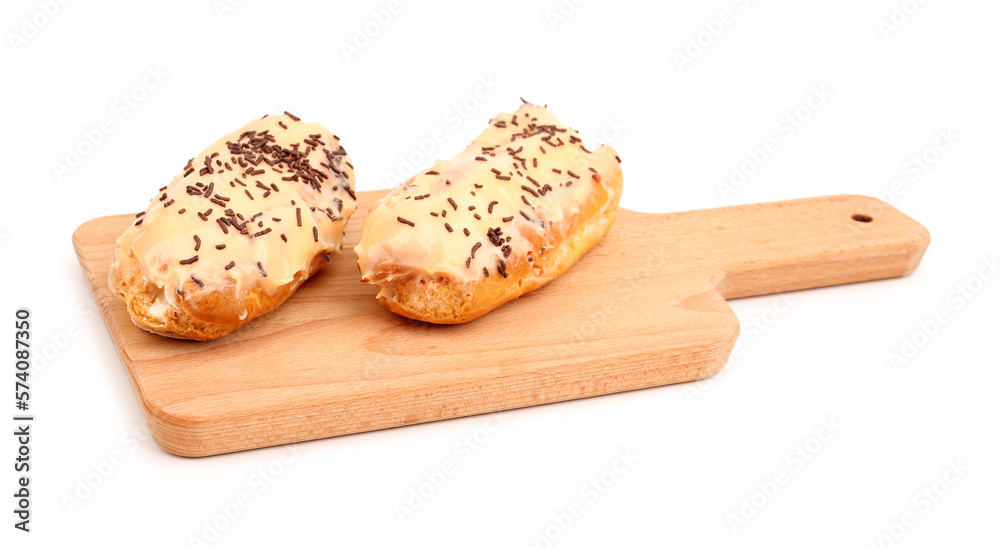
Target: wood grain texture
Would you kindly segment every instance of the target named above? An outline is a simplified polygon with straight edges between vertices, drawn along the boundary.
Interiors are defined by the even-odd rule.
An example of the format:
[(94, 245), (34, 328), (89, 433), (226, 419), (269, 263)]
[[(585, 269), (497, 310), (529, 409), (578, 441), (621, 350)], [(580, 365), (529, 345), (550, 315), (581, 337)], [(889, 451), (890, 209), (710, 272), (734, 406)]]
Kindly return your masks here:
[[(559, 279), (472, 322), (460, 325), (431, 325), (395, 316), (376, 303), (376, 288), (361, 282), (353, 249), (369, 205), (385, 191), (359, 192), (359, 213), (348, 223), (345, 252), (300, 288), (283, 306), (220, 340), (209, 342), (174, 340), (148, 333), (133, 325), (123, 303), (106, 286), (115, 239), (135, 217), (125, 215), (95, 219), (78, 227), (73, 240), (80, 262), (155, 440), (167, 451), (184, 456), (203, 456), (412, 424), (695, 380), (715, 374), (726, 362), (739, 332), (739, 322), (724, 299), (906, 275), (916, 268), (930, 239), (927, 229), (882, 201), (862, 196), (836, 196), (669, 214), (646, 214), (623, 210), (607, 237)], [(873, 218), (869, 223), (851, 219), (858, 213)]]

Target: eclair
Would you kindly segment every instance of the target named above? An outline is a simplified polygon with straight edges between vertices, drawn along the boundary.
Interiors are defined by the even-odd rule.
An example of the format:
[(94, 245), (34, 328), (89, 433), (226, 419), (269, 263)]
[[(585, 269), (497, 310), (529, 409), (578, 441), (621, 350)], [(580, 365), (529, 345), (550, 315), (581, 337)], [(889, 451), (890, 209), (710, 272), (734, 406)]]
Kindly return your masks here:
[(501, 114), (491, 120), (486, 130), (455, 158), (437, 161), (431, 168), (411, 178), (374, 204), (366, 218), (356, 252), (363, 281), (379, 286), (378, 301), (389, 310), (406, 317), (434, 323), (451, 324), (467, 322), (545, 284), (562, 274), (602, 238), (615, 220), (623, 182), (619, 155), (608, 145), (589, 151), (576, 131), (562, 125), (545, 107), (524, 103), (514, 114)]
[(345, 225), (356, 207), (353, 166), (338, 138), (320, 125), (307, 123), (286, 112), (282, 115), (265, 116), (216, 141), (187, 163), (180, 174), (157, 192), (148, 205), (118, 239), (109, 276), (110, 289), (125, 301), (134, 324), (148, 331), (170, 337), (208, 341), (225, 335), (259, 316), (275, 309), (341, 250)]

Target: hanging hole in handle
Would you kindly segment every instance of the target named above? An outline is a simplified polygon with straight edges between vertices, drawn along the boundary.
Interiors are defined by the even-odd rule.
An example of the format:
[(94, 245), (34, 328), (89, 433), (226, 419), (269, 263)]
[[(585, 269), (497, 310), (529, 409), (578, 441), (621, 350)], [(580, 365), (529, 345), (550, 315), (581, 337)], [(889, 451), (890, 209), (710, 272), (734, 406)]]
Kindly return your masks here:
[(862, 214), (854, 214), (851, 218), (855, 221), (867, 223), (872, 222), (873, 218), (870, 216)]

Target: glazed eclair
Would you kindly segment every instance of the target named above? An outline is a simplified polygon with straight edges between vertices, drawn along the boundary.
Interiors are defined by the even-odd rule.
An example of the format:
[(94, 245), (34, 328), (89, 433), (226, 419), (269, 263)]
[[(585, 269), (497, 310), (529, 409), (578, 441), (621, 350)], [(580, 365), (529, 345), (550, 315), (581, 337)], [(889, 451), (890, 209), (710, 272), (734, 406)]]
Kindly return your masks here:
[(513, 114), (501, 114), (491, 120), (487, 129), (462, 152), (450, 160), (439, 160), (429, 169), (411, 178), (372, 206), (364, 224), (359, 244), (355, 247), (362, 280), (379, 286), (378, 301), (391, 311), (412, 319), (448, 324), (468, 322), (558, 277), (600, 240), (614, 222), (623, 182), (619, 156), (609, 145), (588, 151), (576, 131), (562, 125), (546, 108), (526, 103)]
[(172, 182), (159, 190), (146, 209), (118, 239), (109, 276), (110, 288), (123, 299), (136, 326), (169, 337), (209, 341), (229, 333), (251, 320), (276, 308), (341, 250), (345, 224), (356, 208), (353, 167), (338, 138), (320, 125), (307, 123), (288, 113), (263, 117), (218, 140), (190, 161)]

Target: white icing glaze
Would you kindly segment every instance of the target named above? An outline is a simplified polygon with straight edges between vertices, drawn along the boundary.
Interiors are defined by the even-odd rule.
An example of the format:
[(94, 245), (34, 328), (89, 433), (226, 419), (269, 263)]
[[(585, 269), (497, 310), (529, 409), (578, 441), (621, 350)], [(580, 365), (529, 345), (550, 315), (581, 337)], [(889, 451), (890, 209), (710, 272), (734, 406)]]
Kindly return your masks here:
[[(237, 131), (223, 137), (198, 154), (172, 182), (158, 192), (140, 218), (118, 240), (111, 272), (123, 280), (139, 273), (159, 290), (148, 313), (160, 317), (177, 304), (178, 290), (213, 291), (235, 282), (237, 295), (258, 286), (271, 293), (293, 280), (319, 253), (340, 253), (346, 221), (355, 210), (353, 166), (336, 137), (320, 125), (301, 122), (288, 114), (256, 119)], [(189, 264), (180, 263), (196, 256), (198, 260)], [(301, 216), (301, 227), (297, 219), (297, 210)], [(248, 314), (244, 308), (241, 320)]]
[[(360, 242), (355, 249), (363, 279), (383, 286), (379, 296), (393, 297), (383, 283), (396, 275), (447, 276), (458, 282), (473, 283), (489, 275), (502, 274), (503, 265), (519, 257), (526, 260), (563, 240), (571, 227), (569, 221), (594, 191), (588, 185), (601, 185), (612, 195), (611, 208), (617, 204), (619, 197), (608, 181), (621, 170), (615, 150), (605, 145), (592, 152), (585, 149), (576, 131), (565, 127), (543, 107), (525, 103), (513, 114), (502, 113), (490, 121), (489, 127), (464, 150), (452, 159), (436, 161), (431, 168), (417, 175), (374, 204), (366, 219)], [(490, 237), (490, 229), (501, 229), (501, 238)], [(478, 243), (474, 258), (471, 249)]]

